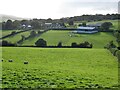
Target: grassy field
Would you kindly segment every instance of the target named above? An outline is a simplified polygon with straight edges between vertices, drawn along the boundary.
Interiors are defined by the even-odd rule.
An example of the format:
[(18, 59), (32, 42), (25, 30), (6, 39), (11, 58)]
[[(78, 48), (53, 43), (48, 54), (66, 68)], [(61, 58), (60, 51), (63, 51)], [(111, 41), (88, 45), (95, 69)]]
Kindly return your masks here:
[[(45, 33), (40, 36), (33, 38), (30, 39), (23, 42), (23, 45), (34, 45), (34, 43), (40, 38), (44, 38), (42, 39), (46, 40), (48, 45), (56, 45), (59, 43), (57, 42), (62, 42), (64, 46), (65, 45), (69, 45), (70, 46), (72, 42), (75, 42), (80, 43), (86, 41), (88, 41), (92, 43), (94, 48), (104, 48), (104, 47), (108, 42), (112, 40), (115, 41), (115, 39), (112, 34), (113, 33), (104, 33), (102, 32), (94, 34), (76, 34), (74, 35), (69, 32), (71, 31), (51, 31), (53, 30), (49, 31)], [(71, 34), (72, 36), (72, 37), (70, 36)]]
[(16, 31), (17, 32), (21, 30), (2, 30), (2, 36), (1, 34), (0, 38), (9, 34), (11, 34), (12, 31)]
[[(94, 24), (98, 23), (111, 22), (113, 24), (113, 28), (112, 26), (111, 29), (118, 30), (118, 28), (120, 25), (120, 20), (104, 20), (100, 21), (96, 21), (90, 22), (85, 22), (88, 24)], [(79, 23), (83, 23), (81, 22), (76, 22), (73, 24), (78, 25)]]
[(27, 37), (30, 35), (30, 31), (26, 31), (26, 32), (21, 33), (10, 37), (3, 39), (8, 41), (14, 43), (15, 43), (21, 39), (21, 35), (23, 35)]
[[(48, 32), (41, 35), (42, 36), (38, 36), (31, 38), (30, 38), (22, 43), (23, 47), (25, 45), (35, 45), (35, 42), (40, 38), (42, 38), (46, 40), (48, 45), (52, 45), (50, 46), (56, 45), (60, 42), (64, 43), (62, 44), (66, 46), (68, 45), (69, 47), (73, 41), (74, 42), (80, 43), (86, 41), (90, 41), (88, 42), (92, 43), (94, 48), (103, 48), (106, 44), (107, 43), (112, 40), (115, 41), (115, 39), (111, 33), (102, 33), (104, 32), (93, 34), (80, 34), (72, 35), (72, 37), (70, 37), (71, 33), (70, 35), (70, 31), (52, 31), (52, 30)], [(4, 39), (5, 40), (9, 41), (13, 43), (15, 43), (21, 39), (21, 35), (23, 35), (27, 37), (30, 33), (30, 31), (22, 33), (15, 35), (15, 36)], [(114, 28), (115, 30), (118, 29), (118, 20), (102, 20), (104, 21), (88, 22), (87, 24), (99, 23), (106, 22), (112, 22), (113, 24), (112, 30)], [(12, 30), (3, 30), (2, 33), (3, 35), (1, 36), (4, 36), (12, 32)], [(78, 24), (77, 22), (76, 24)]]
[[(118, 67), (117, 58), (112, 56), (110, 52), (108, 50), (100, 49), (67, 49), (62, 49), (36, 48), (17, 48), (3, 47), (3, 56), (4, 61), (0, 63), (2, 63), (3, 72), (2, 73), (2, 77), (3, 81), (2, 83), (3, 88), (9, 87), (10, 88), (18, 88), (22, 87), (27, 88), (27, 87), (36, 88), (113, 88), (117, 87), (118, 81)], [(24, 60), (29, 62), (29, 64), (24, 64)], [(8, 62), (9, 58), (13, 60), (13, 62)]]
[(118, 26), (120, 25), (120, 20), (104, 20), (102, 21), (92, 22), (88, 22), (88, 24), (100, 23), (107, 22), (111, 22), (113, 25), (114, 26), (110, 28), (113, 29), (118, 30)]

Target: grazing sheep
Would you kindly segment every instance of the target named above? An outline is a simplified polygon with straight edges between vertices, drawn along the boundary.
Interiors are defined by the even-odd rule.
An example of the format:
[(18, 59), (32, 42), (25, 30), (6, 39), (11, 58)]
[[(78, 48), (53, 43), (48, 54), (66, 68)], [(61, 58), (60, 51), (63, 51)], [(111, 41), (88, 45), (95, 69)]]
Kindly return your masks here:
[(24, 64), (28, 64), (28, 62), (26, 61), (24, 61)]
[(13, 62), (13, 60), (8, 60), (8, 62)]

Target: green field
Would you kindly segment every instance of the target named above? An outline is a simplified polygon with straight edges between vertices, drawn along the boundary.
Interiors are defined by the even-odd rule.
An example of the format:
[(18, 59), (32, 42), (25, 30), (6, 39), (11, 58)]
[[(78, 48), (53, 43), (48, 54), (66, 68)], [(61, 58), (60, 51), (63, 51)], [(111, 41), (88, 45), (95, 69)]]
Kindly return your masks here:
[[(18, 47), (18, 48), (3, 47), (2, 49), (4, 62), (3, 60), (2, 65), (3, 70), (2, 75), (3, 82), (2, 83), (3, 88), (8, 88), (6, 87), (13, 88), (21, 88), (19, 87), (26, 88), (30, 87), (33, 88), (113, 88), (117, 87), (118, 81), (118, 65), (117, 58), (112, 56), (110, 52), (108, 50), (102, 49), (77, 49), (79, 48), (74, 49), (70, 49), (64, 48), (60, 49), (44, 48), (22, 48)], [(29, 62), (29, 64), (24, 64), (24, 60)], [(13, 62), (8, 62), (9, 58), (13, 60)]]
[[(98, 23), (111, 22), (113, 24), (113, 28), (112, 26), (111, 29), (116, 30), (118, 30), (118, 28), (120, 25), (120, 20), (103, 20), (102, 21), (98, 21), (88, 22), (85, 23), (89, 24), (94, 24)], [(76, 22), (73, 24), (77, 25), (83, 22)]]
[[(86, 41), (87, 41), (93, 44), (93, 48), (104, 48), (104, 47), (109, 41), (113, 40), (115, 43), (115, 39), (114, 36), (110, 33), (104, 33), (102, 32), (94, 34), (78, 34), (74, 35), (69, 32), (71, 31), (56, 31), (53, 30), (49, 31), (39, 36), (34, 37), (24, 41), (22, 44), (22, 46), (27, 45), (35, 45), (35, 42), (40, 38), (42, 38), (47, 41), (47, 45), (54, 46), (56, 46), (59, 42), (63, 42), (61, 43), (66, 46), (70, 46), (72, 42), (75, 42), (80, 43)], [(21, 35), (25, 35), (23, 36), (28, 37), (30, 33), (30, 31), (26, 31), (28, 32), (24, 32), (11, 37), (6, 38), (3, 40), (6, 40), (10, 42), (15, 43), (21, 39)], [(87, 24), (101, 23), (106, 22), (111, 22), (113, 23), (113, 27), (110, 29), (114, 29), (117, 30), (119, 25), (118, 24), (118, 20), (101, 20), (103, 21), (89, 22)], [(2, 32), (3, 36), (4, 36), (12, 32), (12, 30), (3, 30)], [(75, 23), (75, 24), (79, 24), (77, 23), (79, 22)], [(70, 36), (71, 34), (72, 36), (72, 37)]]
[(87, 23), (89, 24), (93, 24), (97, 23), (110, 22), (113, 24), (113, 27), (110, 28), (113, 29), (118, 30), (118, 26), (120, 25), (120, 20), (104, 20), (102, 21), (90, 22)]
[(9, 34), (11, 34), (12, 31), (16, 31), (17, 32), (21, 30), (2, 30), (2, 36), (0, 36), (0, 38)]
[[(3, 62), (0, 61), (0, 67), (2, 67), (2, 71), (0, 72), (0, 77), (2, 72), (2, 88), (114, 88), (118, 87), (118, 62), (117, 58), (112, 55), (109, 50), (104, 49), (104, 46), (112, 40), (113, 40), (116, 45), (117, 45), (116, 40), (112, 33), (106, 32), (101, 32), (93, 34), (74, 34), (70, 32), (72, 31), (68, 31), (62, 30), (64, 31), (56, 30), (51, 30), (42, 34), (26, 40), (21, 44), (22, 46), (29, 45), (35, 45), (35, 43), (38, 39), (42, 38), (47, 41), (47, 45), (50, 46), (57, 46), (57, 44), (61, 41), (63, 46), (71, 46), (71, 43), (75, 42), (78, 44), (87, 41), (93, 44), (93, 48), (89, 49), (75, 48), (51, 48), (23, 47), (4, 47), (0, 48), (0, 52), (2, 53), (2, 58)], [(21, 38), (21, 34), (27, 37), (29, 36), (31, 31), (27, 31), (4, 39), (10, 42), (14, 43), (18, 42)], [(10, 34), (13, 30), (3, 30), (2, 32), (3, 36)], [(118, 25), (116, 20), (112, 21), (113, 25), (115, 25), (111, 28), (117, 29)], [(24, 64), (25, 60), (29, 64)], [(13, 62), (9, 62), (9, 60), (13, 60)], [(89, 22), (92, 23), (96, 23), (94, 22)], [(104, 21), (99, 21), (102, 22)], [(1, 88), (1, 83), (0, 86)]]
[[(56, 31), (53, 30), (49, 31), (45, 33), (40, 36), (33, 38), (27, 40), (23, 42), (23, 45), (35, 45), (34, 43), (40, 38), (42, 38), (47, 41), (47, 45), (57, 45), (59, 41), (60, 42), (64, 43), (62, 44), (66, 46), (68, 45), (69, 47), (73, 41), (74, 42), (80, 43), (86, 41), (90, 42), (91, 43), (92, 43), (94, 48), (104, 48), (104, 47), (108, 42), (112, 40), (115, 41), (115, 39), (113, 35), (111, 34), (113, 33), (104, 33), (102, 32), (94, 34), (74, 34), (76, 35), (69, 33), (72, 31)], [(72, 37), (70, 36), (71, 34), (72, 36)]]
[(30, 35), (30, 31), (27, 31), (19, 34), (15, 34), (17, 35), (11, 36), (10, 37), (3, 39), (8, 41), (14, 43), (15, 43), (21, 39), (21, 35), (25, 35), (23, 36), (28, 37)]

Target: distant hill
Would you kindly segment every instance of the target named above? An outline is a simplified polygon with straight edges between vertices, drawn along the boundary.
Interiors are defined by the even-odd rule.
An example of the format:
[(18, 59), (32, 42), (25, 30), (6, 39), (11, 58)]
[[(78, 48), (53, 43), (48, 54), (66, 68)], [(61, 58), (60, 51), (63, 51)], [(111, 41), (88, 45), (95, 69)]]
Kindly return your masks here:
[(8, 15), (0, 14), (1, 19), (0, 17), (0, 22), (5, 21), (7, 21), (9, 19), (14, 21), (15, 20), (20, 20), (27, 19), (27, 20), (31, 18), (23, 18), (10, 15)]

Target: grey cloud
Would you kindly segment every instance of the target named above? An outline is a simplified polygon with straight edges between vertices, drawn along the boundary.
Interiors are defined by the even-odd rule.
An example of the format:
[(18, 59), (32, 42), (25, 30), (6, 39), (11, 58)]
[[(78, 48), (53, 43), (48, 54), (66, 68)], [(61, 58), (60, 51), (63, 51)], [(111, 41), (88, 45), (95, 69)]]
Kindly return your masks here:
[[(97, 11), (95, 12), (100, 11), (108, 11), (109, 14), (109, 11), (113, 11), (113, 13), (117, 11), (118, 9), (118, 2), (83, 2), (76, 0), (73, 2), (74, 1), (69, 2), (71, 1), (67, 2), (65, 2), (62, 6), (62, 7), (60, 11), (63, 13), (68, 13), (66, 14), (73, 13), (77, 10), (80, 9), (82, 9), (87, 8), (93, 10), (94, 12)], [(89, 15), (89, 12), (88, 13)]]

